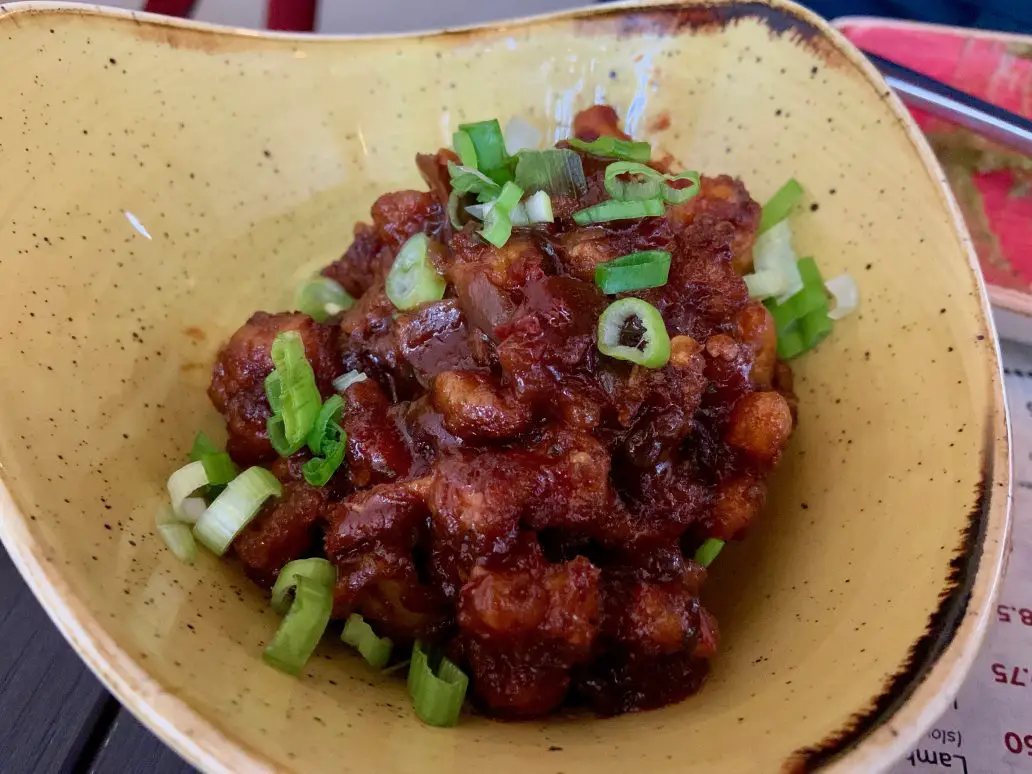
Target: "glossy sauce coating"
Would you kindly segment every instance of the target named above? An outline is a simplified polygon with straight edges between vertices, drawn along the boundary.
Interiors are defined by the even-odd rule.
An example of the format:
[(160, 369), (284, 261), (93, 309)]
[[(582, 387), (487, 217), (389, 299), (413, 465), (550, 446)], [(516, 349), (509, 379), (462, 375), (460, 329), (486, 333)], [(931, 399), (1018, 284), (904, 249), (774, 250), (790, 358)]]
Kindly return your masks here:
[[(556, 223), (516, 229), (505, 247), (496, 248), (479, 239), (475, 220), (456, 230), (446, 216), (449, 150), (417, 158), (429, 192), (401, 191), (380, 196), (343, 257), (323, 271), (358, 298), (354, 307), (323, 325), (297, 313), (256, 314), (221, 348), (208, 394), (227, 422), (229, 452), (242, 464), (269, 464), (286, 484), (283, 499), (269, 503), (233, 545), (251, 578), (268, 587), (286, 561), (323, 554), (338, 566), (334, 616), (360, 612), (379, 632), (404, 643), (418, 637), (435, 642), (470, 674), (474, 701), (488, 713), (511, 719), (546, 714), (564, 703), (585, 703), (606, 715), (676, 702), (699, 688), (718, 645), (718, 625), (699, 600), (707, 572), (690, 557), (705, 538), (738, 539), (764, 504), (767, 478), (793, 432), (796, 402), (789, 368), (776, 360), (773, 322), (763, 305), (750, 301), (740, 274), (749, 270), (760, 210), (738, 179), (703, 176), (699, 195), (657, 217), (577, 227), (571, 213), (607, 198), (602, 179), (608, 161), (582, 154), (588, 185), (580, 197), (553, 197)], [(307, 453), (276, 462), (264, 428), (270, 411), (261, 384), (273, 367), (268, 352), (276, 332), (299, 330), (325, 400), (335, 377), (354, 368), (370, 378), (347, 387), (342, 425), (348, 435), (346, 463), (326, 487), (315, 491), (297, 472)], [(645, 248), (671, 252), (670, 280), (663, 287), (632, 293), (659, 308), (671, 338), (671, 361), (655, 371), (607, 358), (595, 346), (597, 319), (609, 302), (592, 281), (597, 264)], [(449, 283), (445, 298), (399, 314), (384, 293), (384, 278), (404, 240), (421, 231), (433, 239), (432, 261)], [(584, 140), (621, 133), (613, 110), (597, 105), (577, 116), (574, 131)]]

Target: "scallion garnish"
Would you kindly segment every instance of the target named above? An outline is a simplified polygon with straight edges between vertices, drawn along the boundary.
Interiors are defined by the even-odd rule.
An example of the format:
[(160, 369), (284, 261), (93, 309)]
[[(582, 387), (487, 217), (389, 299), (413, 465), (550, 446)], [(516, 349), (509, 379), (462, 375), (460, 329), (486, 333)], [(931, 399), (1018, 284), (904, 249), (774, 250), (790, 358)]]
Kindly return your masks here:
[(847, 271), (827, 281), (825, 287), (835, 300), (835, 306), (830, 311), (828, 317), (833, 320), (838, 320), (855, 311), (859, 303), (859, 292), (856, 282)]
[(602, 292), (608, 294), (665, 286), (668, 278), (672, 255), (668, 251), (654, 250), (646, 250), (632, 253), (596, 266), (595, 273), (595, 282)]
[(403, 311), (410, 310), (425, 302), (441, 300), (448, 285), (433, 265), (429, 256), (430, 241), (426, 234), (418, 233), (407, 240), (401, 248), (386, 278), (386, 294), (395, 307)]
[(194, 440), (189, 454), (191, 461), (200, 461), (207, 454), (215, 454), (221, 452), (218, 448), (203, 431), (198, 431)]
[(828, 310), (828, 301), (823, 280), (813, 258), (804, 258), (796, 262), (803, 288), (783, 301), (766, 300), (765, 304), (774, 319), (778, 342), (777, 351), (780, 359), (789, 360), (811, 349), (831, 332), (832, 324)]
[(280, 615), (286, 614), (290, 608), (292, 597), (292, 593), (296, 587), (298, 577), (304, 577), (331, 588), (335, 585), (337, 576), (336, 567), (326, 559), (320, 558), (308, 558), (290, 561), (281, 569), (271, 592), (271, 606)]
[(460, 125), (458, 130), (467, 134), (475, 150), (476, 168), (500, 185), (513, 179), (512, 171), (509, 166), (509, 160), (505, 149), (504, 138), (499, 123), (495, 118), (487, 121)]
[(459, 130), (453, 133), (453, 147), (463, 166), (477, 169), (478, 165), (478, 160), (475, 147), (469, 135), (466, 131)]
[(511, 236), (512, 224), (510, 217), (510, 212), (519, 202), (523, 194), (522, 189), (514, 183), (506, 182), (499, 195), (490, 205), (485, 214), (484, 221), (484, 227), (479, 234), (495, 247), (502, 248)]
[(339, 395), (332, 395), (323, 405), (309, 434), (307, 442), (310, 449), (316, 456), (302, 464), (302, 472), (305, 479), (311, 486), (320, 487), (325, 485), (341, 465), (345, 456), (347, 435), (339, 425), (341, 411), (344, 407), (344, 399)]
[(802, 198), (803, 190), (801, 186), (794, 178), (790, 178), (763, 206), (761, 216), (758, 233), (761, 234), (787, 217), (791, 211)]
[(194, 537), (214, 553), (221, 556), (239, 533), (254, 517), (266, 499), (272, 496), (280, 497), (283, 489), (278, 479), (265, 468), (252, 467), (239, 474), (210, 505), (194, 526)]
[[(668, 203), (675, 204), (680, 204), (696, 196), (701, 191), (701, 178), (699, 173), (695, 171), (686, 171), (675, 175), (664, 175), (665, 184), (663, 191), (663, 197)], [(692, 182), (691, 186), (677, 188), (669, 184), (680, 180), (688, 180)]]
[(611, 158), (642, 163), (647, 162), (651, 159), (651, 146), (646, 142), (623, 140), (610, 136), (602, 136), (593, 141), (588, 142), (575, 138), (571, 138), (567, 141), (570, 146), (585, 153), (605, 158)]
[(183, 511), (183, 504), (194, 492), (210, 484), (205, 466), (202, 459), (189, 463), (175, 471), (167, 480), (167, 487), (169, 494), (172, 508), (177, 517), (182, 521)]
[(616, 359), (629, 361), (648, 368), (661, 368), (669, 361), (671, 352), (670, 339), (661, 314), (657, 308), (643, 300), (631, 297), (618, 300), (608, 306), (600, 316), (597, 329), (597, 347), (605, 355)]
[(585, 190), (587, 186), (581, 158), (576, 152), (568, 149), (550, 149), (538, 151), (523, 151), (518, 154), (515, 172), (515, 183), (529, 193), (544, 191), (553, 195), (577, 196)]
[(299, 288), (295, 301), (298, 310), (307, 315), (317, 322), (323, 322), (353, 306), (354, 300), (340, 284), (330, 278), (320, 276), (312, 279), (305, 283)]
[(161, 506), (158, 511), (156, 517), (156, 525), (159, 535), (177, 558), (186, 563), (191, 564), (196, 560), (196, 543), (189, 525), (180, 521), (171, 509), (167, 506)]
[(347, 618), (341, 637), (343, 642), (357, 649), (371, 667), (378, 669), (384, 668), (389, 661), (393, 645), (391, 640), (386, 637), (378, 637), (370, 625), (364, 621), (363, 616), (353, 613)]
[(313, 370), (306, 357), (302, 339), (296, 331), (285, 331), (276, 335), (271, 348), (271, 358), (275, 367), (265, 381), (265, 392), (273, 413), (266, 424), (270, 441), (277, 453), (284, 457), (294, 453), (302, 447), (319, 411), (322, 401), (316, 384)]
[(310, 577), (296, 576), (294, 598), (287, 613), (272, 640), (264, 651), (263, 658), (270, 665), (288, 674), (298, 675), (313, 653), (325, 631), (331, 615), (333, 604), (332, 586), (324, 584)]
[(695, 554), (695, 561), (707, 568), (717, 557), (725, 545), (725, 541), (714, 538), (708, 538), (700, 545)]
[(540, 191), (529, 197), (523, 202), (518, 203), (510, 210), (509, 217), (513, 226), (526, 226), (541, 223), (549, 223), (554, 222), (554, 217), (550, 195), (544, 191)]
[(608, 200), (581, 210), (573, 214), (574, 221), (579, 225), (648, 217), (662, 216), (665, 211), (664, 201), (660, 199), (626, 201)]
[(535, 127), (520, 116), (513, 116), (507, 123), (503, 133), (505, 147), (508, 154), (514, 156), (521, 151), (537, 149), (542, 139), (542, 133)]
[(743, 277), (752, 298), (762, 299), (777, 297), (779, 303), (801, 290), (803, 285), (797, 264), (797, 255), (792, 245), (792, 230), (787, 220), (783, 220), (757, 238), (754, 247), (754, 272)]
[[(606, 167), (604, 179), (604, 184), (607, 191), (613, 199), (625, 201), (662, 198), (665, 184), (664, 177), (662, 173), (643, 164), (632, 162), (614, 162)], [(637, 179), (626, 181), (621, 176), (630, 176)]]
[(354, 384), (368, 380), (367, 375), (357, 370), (353, 370), (335, 378), (332, 382), (334, 389), (339, 393), (345, 392), (347, 388)]
[(501, 186), (479, 171), (471, 167), (455, 165), (452, 161), (448, 165), (453, 193), (457, 190), (460, 194), (469, 193), (477, 194), (479, 201), (487, 201), (496, 197), (501, 190)]
[(430, 726), (445, 727), (455, 726), (458, 721), (468, 684), (468, 678), (460, 668), (448, 659), (442, 657), (435, 673), (421, 642), (417, 641), (413, 647), (411, 663), (408, 675), (408, 688), (417, 716)]

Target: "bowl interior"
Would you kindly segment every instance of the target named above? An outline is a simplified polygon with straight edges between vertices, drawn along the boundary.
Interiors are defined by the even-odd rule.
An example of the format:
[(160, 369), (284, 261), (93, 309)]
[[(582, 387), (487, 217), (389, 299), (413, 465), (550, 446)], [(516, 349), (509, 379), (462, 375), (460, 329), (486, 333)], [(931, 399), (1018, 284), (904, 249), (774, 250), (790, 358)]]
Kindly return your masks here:
[[(78, 10), (22, 9), (0, 14), (0, 301), (0, 468), (4, 542), (60, 626), (109, 685), (183, 753), (206, 768), (439, 772), (484, 766), (529, 772), (774, 770), (787, 761), (805, 768), (852, 744), (926, 666), (923, 659), (954, 631), (957, 590), (976, 581), (963, 560), (987, 535), (977, 587), (943, 675), (956, 677), (984, 624), (985, 603), (1002, 555), (1007, 476), (1003, 409), (983, 300), (954, 212), (897, 108), (834, 41), (792, 9), (719, 3), (621, 12), (586, 12), (482, 30), (402, 38), (307, 40), (239, 35)], [(190, 568), (164, 550), (151, 525), (167, 476), (182, 460), (198, 428), (220, 436), (220, 421), (203, 394), (216, 348), (254, 309), (286, 309), (298, 281), (341, 254), (376, 195), (421, 186), (413, 154), (445, 144), (459, 121), (522, 115), (556, 138), (567, 136), (575, 110), (603, 100), (619, 108), (629, 130), (692, 168), (739, 175), (761, 202), (791, 175), (807, 188), (806, 204), (794, 221), (800, 253), (817, 256), (828, 277), (848, 269), (859, 282), (864, 307), (796, 367), (801, 420), (763, 519), (746, 541), (722, 553), (706, 593), (722, 625), (722, 647), (702, 694), (662, 711), (602, 720), (572, 717), (505, 725), (472, 716), (452, 732), (426, 729), (412, 717), (402, 681), (374, 676), (341, 646), (325, 642), (300, 681), (264, 667), (259, 655), (279, 620), (235, 566), (204, 556)], [(933, 710), (926, 694), (915, 717)]]

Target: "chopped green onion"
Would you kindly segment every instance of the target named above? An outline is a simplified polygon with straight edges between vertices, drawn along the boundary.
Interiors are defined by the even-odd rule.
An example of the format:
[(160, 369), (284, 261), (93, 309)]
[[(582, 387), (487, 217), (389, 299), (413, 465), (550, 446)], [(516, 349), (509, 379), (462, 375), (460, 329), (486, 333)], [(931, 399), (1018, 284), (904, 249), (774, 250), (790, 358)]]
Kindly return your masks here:
[[(699, 173), (694, 171), (688, 171), (673, 175), (665, 175), (664, 177), (667, 182), (664, 186), (663, 196), (666, 201), (672, 204), (680, 204), (696, 196), (701, 191), (701, 178)], [(693, 183), (690, 187), (676, 188), (669, 184), (678, 180), (689, 180)]]
[[(177, 521), (191, 525), (197, 522), (207, 509), (208, 505), (205, 499), (201, 497), (188, 497), (182, 502), (179, 514), (177, 514)], [(220, 491), (225, 487), (220, 487)]]
[(336, 441), (324, 443), (322, 457), (314, 457), (302, 464), (302, 472), (305, 479), (311, 486), (321, 487), (326, 484), (343, 463), (346, 452), (346, 435), (342, 430), (340, 436)]
[(605, 158), (611, 158), (642, 163), (647, 162), (651, 159), (651, 146), (646, 142), (622, 140), (611, 136), (602, 136), (591, 142), (586, 142), (577, 138), (570, 138), (567, 142), (571, 147), (589, 154)]
[(177, 517), (181, 516), (184, 501), (193, 493), (210, 483), (203, 461), (199, 460), (187, 464), (174, 472), (167, 480), (167, 487), (169, 494), (172, 508)]
[(326, 559), (320, 558), (308, 558), (290, 561), (281, 569), (271, 592), (271, 606), (278, 614), (283, 615), (289, 611), (292, 599), (292, 592), (296, 589), (298, 577), (303, 577), (332, 589), (336, 583), (337, 575), (336, 567)]
[(341, 431), (339, 425), (340, 415), (344, 407), (344, 401), (341, 396), (335, 394), (326, 400), (323, 404), (307, 438), (307, 445), (312, 452), (317, 455), (323, 453), (325, 444), (334, 442), (339, 439)]
[(695, 553), (695, 561), (707, 568), (717, 557), (725, 545), (725, 541), (713, 538), (709, 538), (702, 543)]
[(828, 314), (828, 309), (825, 307), (814, 310), (802, 318), (799, 322), (799, 329), (802, 336), (804, 346), (807, 351), (813, 348), (828, 335), (832, 332), (833, 323)]
[[(782, 221), (757, 238), (754, 247), (754, 275), (745, 275), (744, 279), (752, 297), (760, 299), (776, 296), (780, 303), (800, 291), (804, 287), (797, 263), (797, 255), (792, 245), (792, 232), (788, 221)], [(775, 288), (777, 292), (769, 296), (760, 294)]]
[(447, 163), (451, 179), (452, 190), (462, 193), (474, 193), (486, 200), (492, 199), (498, 195), (501, 189), (500, 185), (475, 168), (455, 165), (452, 161)]
[(529, 193), (544, 191), (554, 195), (576, 196), (586, 190), (587, 184), (581, 158), (576, 152), (568, 149), (550, 149), (538, 151), (522, 151), (518, 154), (515, 172), (515, 183)]
[(517, 226), (525, 226), (540, 223), (549, 223), (554, 222), (554, 217), (551, 199), (548, 193), (544, 191), (539, 191), (513, 207), (509, 214), (512, 225)]
[(449, 727), (457, 724), (468, 685), (468, 678), (462, 670), (447, 658), (442, 658), (435, 674), (428, 657), (421, 644), (418, 640), (413, 647), (411, 663), (408, 675), (408, 688), (417, 716), (430, 726)]
[(263, 657), (268, 664), (288, 674), (298, 675), (313, 653), (325, 631), (331, 615), (333, 603), (332, 588), (308, 577), (297, 576), (294, 599), (278, 630), (264, 652)]
[[(597, 331), (597, 347), (603, 354), (616, 359), (629, 361), (648, 368), (661, 368), (669, 361), (671, 352), (670, 339), (661, 314), (658, 309), (645, 301), (637, 298), (630, 297), (618, 300), (608, 306), (600, 316)], [(638, 339), (627, 344), (621, 343), (627, 338)], [(637, 326), (632, 325), (637, 320)]]
[(478, 165), (478, 161), (475, 148), (471, 138), (467, 132), (460, 130), (453, 133), (453, 147), (463, 166), (477, 169)]
[(780, 359), (789, 360), (811, 349), (831, 332), (832, 324), (828, 310), (828, 301), (823, 280), (814, 259), (809, 257), (798, 260), (797, 267), (803, 288), (787, 298), (776, 301), (769, 299), (765, 303), (775, 323), (778, 340), (777, 352)]
[(218, 452), (203, 455), (201, 459), (210, 485), (221, 485), (228, 484), (239, 472), (237, 466), (226, 452)]
[(196, 543), (189, 525), (181, 522), (168, 506), (161, 506), (158, 511), (156, 517), (156, 525), (159, 535), (177, 558), (188, 564), (192, 564), (196, 558)]
[(829, 319), (838, 320), (855, 311), (859, 303), (859, 292), (856, 282), (847, 271), (827, 281), (825, 287), (835, 300), (835, 306), (829, 313)]
[(296, 307), (317, 322), (325, 322), (330, 318), (350, 308), (356, 302), (339, 283), (327, 277), (319, 276), (308, 281), (299, 288), (295, 301)]
[(671, 261), (671, 255), (668, 251), (654, 250), (635, 252), (596, 266), (595, 273), (595, 283), (606, 295), (629, 291), (663, 286), (667, 283)]
[(474, 147), (478, 169), (500, 185), (512, 179), (512, 173), (509, 167), (509, 160), (505, 149), (504, 138), (499, 123), (496, 119), (474, 123), (460, 125), (459, 130), (466, 133), (469, 137)]
[(239, 533), (254, 517), (266, 499), (271, 496), (279, 497), (282, 493), (282, 486), (273, 474), (261, 467), (251, 467), (235, 478), (207, 509), (194, 526), (194, 536), (212, 552), (221, 556)]
[(276, 335), (271, 348), (271, 358), (276, 368), (265, 380), (265, 389), (273, 415), (268, 420), (267, 429), (270, 440), (275, 450), (282, 456), (288, 456), (302, 448), (322, 402), (315, 380), (313, 369), (306, 356), (302, 339), (296, 331), (286, 331)]
[(503, 134), (505, 149), (510, 156), (515, 156), (518, 152), (537, 148), (542, 138), (542, 133), (520, 116), (513, 116), (506, 125)]
[(777, 330), (784, 330), (814, 310), (822, 308), (827, 309), (827, 298), (823, 286), (804, 285), (804, 288), (783, 302), (779, 303), (771, 299), (765, 302), (765, 305), (771, 313)]
[(453, 189), (450, 193), (447, 204), (447, 210), (450, 223), (455, 230), (461, 230), (464, 224), (459, 220), (459, 211), (462, 199), (464, 195), (462, 192)]
[(440, 300), (444, 295), (447, 285), (430, 260), (428, 252), (429, 246), (429, 239), (425, 233), (418, 233), (407, 240), (401, 248), (386, 278), (386, 294), (395, 307), (403, 311), (410, 310), (425, 302)]
[(662, 216), (666, 210), (662, 199), (649, 199), (628, 201), (609, 200), (573, 213), (573, 220), (579, 225), (648, 217)]
[(763, 205), (759, 227), (759, 233), (761, 234), (786, 218), (802, 197), (803, 193), (802, 186), (793, 178), (791, 178)]
[(806, 351), (802, 335), (798, 326), (793, 324), (792, 326), (786, 329), (777, 331), (777, 346), (776, 350), (778, 358), (783, 361), (791, 360)]
[(369, 665), (377, 669), (383, 669), (389, 661), (393, 645), (389, 638), (377, 636), (370, 625), (366, 623), (361, 615), (351, 613), (346, 622), (341, 637), (343, 642), (357, 649)]
[(333, 387), (338, 393), (342, 393), (348, 389), (351, 385), (365, 381), (368, 379), (367, 375), (357, 370), (352, 370), (334, 379), (332, 382)]
[[(643, 164), (632, 162), (615, 162), (607, 166), (605, 173), (604, 184), (607, 191), (613, 199), (625, 201), (662, 198), (664, 191), (664, 174)], [(627, 181), (621, 179), (622, 175), (634, 176), (637, 180)]]
[(483, 238), (496, 247), (500, 248), (504, 246), (511, 235), (512, 223), (509, 216), (510, 212), (519, 202), (523, 194), (522, 189), (514, 183), (506, 182), (499, 195), (485, 212), (484, 227), (480, 233)]
[(203, 431), (199, 431), (196, 435), (190, 451), (190, 457), (191, 461), (201, 461), (203, 456), (207, 454), (215, 454), (220, 452), (220, 450)]

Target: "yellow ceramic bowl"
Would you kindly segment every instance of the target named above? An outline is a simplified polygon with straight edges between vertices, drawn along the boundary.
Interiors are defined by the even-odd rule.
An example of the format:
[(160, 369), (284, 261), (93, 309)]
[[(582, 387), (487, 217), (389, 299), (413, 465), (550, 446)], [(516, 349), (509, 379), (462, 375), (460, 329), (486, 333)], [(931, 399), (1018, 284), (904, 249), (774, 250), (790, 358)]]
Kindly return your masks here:
[[(0, 462), (3, 542), (52, 617), (90, 666), (129, 708), (185, 757), (207, 771), (496, 772), (587, 774), (665, 772), (877, 771), (902, 754), (951, 698), (976, 653), (1005, 557), (1009, 487), (1007, 431), (997, 354), (970, 243), (932, 157), (896, 98), (844, 38), (795, 5), (715, 1), (647, 6), (615, 5), (486, 28), (404, 37), (320, 39), (242, 33), (89, 8), (33, 3), (0, 9)], [(278, 622), (262, 595), (232, 565), (204, 555), (194, 567), (178, 563), (153, 533), (153, 511), (197, 428), (219, 433), (219, 420), (203, 395), (215, 349), (254, 309), (284, 309), (298, 280), (339, 255), (377, 194), (419, 183), (412, 156), (446, 143), (460, 120), (521, 114), (556, 137), (565, 136), (575, 111), (600, 100), (617, 105), (631, 130), (694, 169), (739, 174), (761, 201), (791, 174), (803, 181), (808, 197), (794, 224), (802, 253), (816, 255), (829, 276), (848, 268), (859, 282), (864, 308), (798, 366), (801, 419), (764, 518), (745, 542), (722, 553), (707, 592), (724, 631), (711, 680), (697, 697), (663, 710), (602, 720), (580, 717), (508, 725), (470, 716), (454, 730), (430, 730), (413, 718), (401, 681), (372, 676), (356, 657), (327, 642), (299, 681), (264, 666), (259, 654)]]

